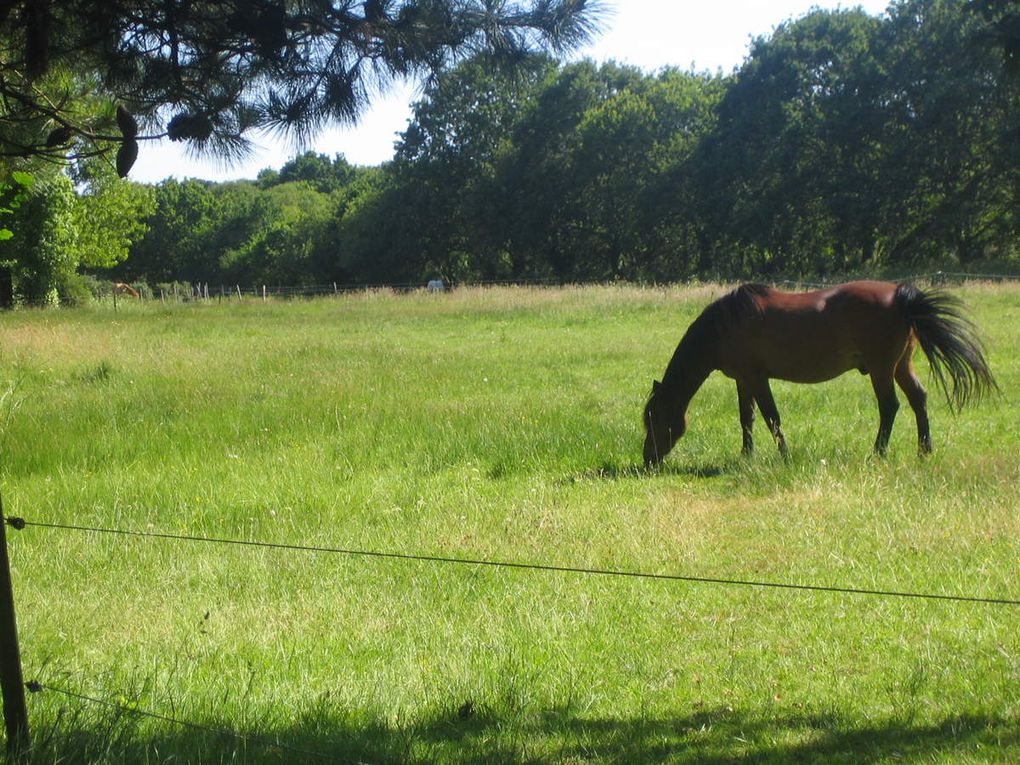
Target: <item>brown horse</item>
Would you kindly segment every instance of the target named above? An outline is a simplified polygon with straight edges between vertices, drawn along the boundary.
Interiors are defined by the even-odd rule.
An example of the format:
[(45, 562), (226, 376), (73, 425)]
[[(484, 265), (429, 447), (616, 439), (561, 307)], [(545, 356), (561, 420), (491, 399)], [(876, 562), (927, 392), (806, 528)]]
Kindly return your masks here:
[(997, 388), (972, 323), (962, 315), (960, 300), (937, 290), (923, 291), (912, 285), (863, 280), (808, 293), (786, 293), (761, 285), (744, 285), (710, 304), (685, 332), (661, 380), (655, 381), (644, 411), (646, 467), (660, 463), (686, 430), (688, 404), (712, 371), (719, 370), (736, 381), (744, 453), (751, 453), (753, 412), (756, 403), (783, 456), (788, 450), (769, 382), (773, 378), (802, 383), (824, 382), (854, 368), (869, 376), (878, 402), (880, 424), (874, 450), (884, 455), (899, 405), (894, 387), (894, 380), (905, 394), (915, 414), (920, 453), (930, 453), (932, 446), (926, 407), (927, 395), (911, 363), (915, 346), (919, 344), (928, 358), (935, 380), (957, 410), (971, 398)]
[(139, 292), (129, 284), (125, 283), (114, 283), (112, 288), (114, 295), (121, 294), (126, 294), (137, 299), (141, 298)]

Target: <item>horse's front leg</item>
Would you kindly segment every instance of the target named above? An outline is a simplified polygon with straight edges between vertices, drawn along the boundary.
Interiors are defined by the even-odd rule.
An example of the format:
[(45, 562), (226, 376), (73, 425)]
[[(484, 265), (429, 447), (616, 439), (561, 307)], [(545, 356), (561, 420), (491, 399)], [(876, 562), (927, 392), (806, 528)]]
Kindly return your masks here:
[(746, 382), (738, 380), (737, 385), (739, 414), (742, 433), (742, 454), (751, 455), (753, 448), (754, 398), (749, 387)]
[(788, 447), (781, 426), (780, 417), (771, 390), (768, 379), (766, 378), (751, 384), (751, 388), (754, 400), (757, 401), (758, 407), (776, 442), (780, 453), (784, 458), (788, 456)]

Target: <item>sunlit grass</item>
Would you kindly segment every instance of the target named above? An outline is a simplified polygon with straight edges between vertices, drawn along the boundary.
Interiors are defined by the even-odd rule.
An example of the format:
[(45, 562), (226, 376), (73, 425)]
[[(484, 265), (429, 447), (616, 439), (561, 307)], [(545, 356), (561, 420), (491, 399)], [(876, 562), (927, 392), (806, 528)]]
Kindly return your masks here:
[[(781, 461), (759, 424), (755, 457), (742, 459), (733, 383), (715, 375), (691, 405), (691, 431), (659, 472), (640, 470), (640, 408), (687, 324), (724, 286), (688, 288), (467, 289), (444, 295), (372, 293), (306, 302), (193, 305), (16, 313), (0, 316), (0, 384), (10, 391), (2, 423), (4, 508), (32, 520), (363, 550), (715, 577), (1015, 598), (1020, 594), (1017, 412), (1019, 288), (977, 285), (960, 290), (982, 329), (1003, 394), (952, 417), (944, 401), (930, 399), (936, 454), (919, 461), (912, 417), (901, 412), (886, 461), (870, 456), (878, 415), (867, 380), (854, 373), (822, 386), (774, 386), (793, 456)], [(300, 761), (289, 746), (346, 761), (729, 762), (733, 760), (1007, 762), (1020, 758), (1020, 611), (1016, 608), (805, 593), (497, 569), (88, 535), (30, 528), (11, 537), (25, 676), (90, 696), (257, 737), (245, 743), (44, 693), (29, 699), (40, 761)]]

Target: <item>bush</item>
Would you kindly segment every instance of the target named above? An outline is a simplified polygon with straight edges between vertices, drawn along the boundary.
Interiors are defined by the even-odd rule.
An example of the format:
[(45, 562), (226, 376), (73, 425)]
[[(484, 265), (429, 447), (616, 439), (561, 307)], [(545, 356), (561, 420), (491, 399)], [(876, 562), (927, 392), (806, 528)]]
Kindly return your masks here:
[(60, 304), (68, 306), (78, 306), (87, 305), (104, 294), (104, 284), (94, 277), (86, 274), (72, 273), (62, 275), (56, 286)]

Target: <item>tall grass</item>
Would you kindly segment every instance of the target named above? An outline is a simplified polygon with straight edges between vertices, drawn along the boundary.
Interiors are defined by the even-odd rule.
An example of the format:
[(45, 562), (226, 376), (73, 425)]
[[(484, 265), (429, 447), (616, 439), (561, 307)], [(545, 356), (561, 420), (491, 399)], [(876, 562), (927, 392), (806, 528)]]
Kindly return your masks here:
[[(975, 285), (959, 291), (982, 329), (1003, 394), (952, 416), (946, 403), (931, 396), (934, 456), (918, 460), (912, 418), (901, 413), (886, 461), (869, 455), (878, 419), (870, 385), (856, 373), (820, 386), (774, 385), (793, 455), (781, 461), (759, 425), (757, 455), (742, 460), (733, 383), (715, 375), (692, 403), (690, 432), (658, 473), (640, 471), (640, 406), (687, 324), (723, 287), (695, 288), (468, 289), (445, 295), (372, 293), (304, 302), (168, 306), (152, 304), (50, 312), (21, 312), (0, 316), (0, 386), (10, 391), (2, 424), (2, 476), (6, 511), (30, 520), (332, 547), (705, 576), (1016, 598), (1020, 594), (1017, 413), (1019, 288)], [(25, 674), (50, 686), (108, 702), (113, 708), (49, 691), (29, 698), (37, 762), (312, 762), (310, 751), (341, 762), (620, 762), (843, 761), (1008, 762), (1020, 759), (1020, 610), (998, 607), (581, 576), (114, 537), (31, 528), (10, 533)], [(140, 709), (249, 737), (186, 728), (131, 712)]]

